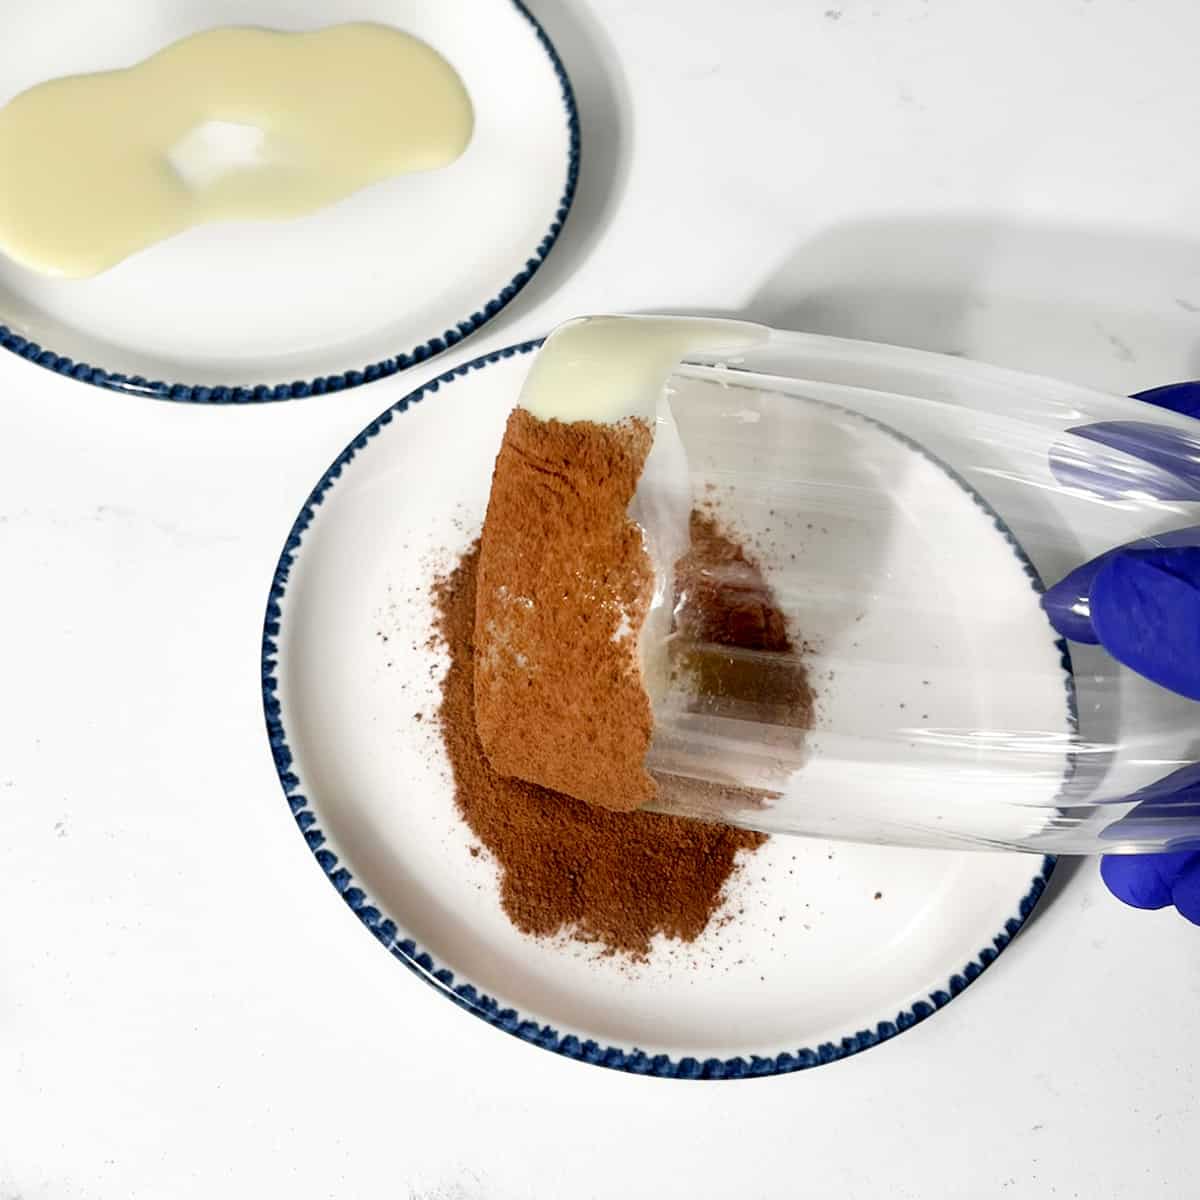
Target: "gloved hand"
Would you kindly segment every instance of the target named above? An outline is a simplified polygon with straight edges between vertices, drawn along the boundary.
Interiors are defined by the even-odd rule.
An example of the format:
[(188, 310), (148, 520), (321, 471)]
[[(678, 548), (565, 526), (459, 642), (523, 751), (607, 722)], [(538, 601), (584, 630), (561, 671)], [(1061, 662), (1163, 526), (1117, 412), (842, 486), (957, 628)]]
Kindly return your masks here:
[[(1159, 909), (1173, 904), (1181, 915), (1193, 923), (1200, 924), (1200, 841), (1178, 842), (1169, 852), (1139, 855), (1111, 855), (1101, 859), (1101, 876), (1114, 895), (1131, 906), (1148, 909)], [(1151, 836), (1163, 827), (1164, 820), (1178, 822), (1180, 826), (1194, 828), (1200, 816), (1200, 763), (1193, 763), (1142, 789), (1131, 797), (1137, 805), (1106, 831), (1104, 836), (1123, 839), (1135, 839), (1141, 835)]]
[(1143, 909), (1159, 909), (1173, 904), (1181, 915), (1194, 924), (1200, 925), (1200, 850), (1141, 855), (1111, 855), (1101, 859), (1101, 876), (1110, 891), (1126, 904)]
[[(1164, 687), (1195, 700), (1200, 700), (1200, 525), (1152, 536), (1110, 551), (1076, 569), (1047, 592), (1042, 603), (1055, 629), (1069, 640), (1103, 645), (1115, 660)], [(1148, 479), (1138, 476), (1137, 487), (1165, 501), (1200, 500), (1200, 427), (1196, 439), (1154, 422), (1101, 422), (1069, 431), (1075, 435), (1124, 452), (1157, 469)], [(1185, 918), (1200, 925), (1200, 846), (1162, 854), (1106, 856), (1101, 862), (1101, 876), (1115, 896), (1136, 908), (1157, 909), (1173, 904)], [(1155, 805), (1200, 805), (1200, 767), (1187, 767), (1148, 789), (1148, 795), (1120, 824), (1148, 816)], [(1069, 453), (1051, 453), (1051, 467), (1060, 482), (1116, 496), (1128, 482), (1081, 463)], [(1194, 417), (1200, 417), (1200, 383), (1184, 383), (1137, 394), (1134, 398)]]

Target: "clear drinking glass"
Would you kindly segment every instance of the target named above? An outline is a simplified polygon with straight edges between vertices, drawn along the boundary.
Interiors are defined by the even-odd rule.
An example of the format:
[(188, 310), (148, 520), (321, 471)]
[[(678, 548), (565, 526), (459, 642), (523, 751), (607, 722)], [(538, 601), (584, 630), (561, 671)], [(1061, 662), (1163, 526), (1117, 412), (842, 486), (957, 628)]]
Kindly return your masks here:
[[(679, 617), (688, 600), (660, 561), (660, 609), (647, 623), (642, 656), (676, 665), (655, 696), (656, 731), (648, 762), (660, 781), (659, 808), (779, 832), (897, 843), (1080, 853), (1160, 850), (1200, 838), (1200, 808), (1153, 786), (1200, 758), (1200, 707), (1132, 673), (1098, 646), (1063, 642), (1042, 610), (1043, 591), (1090, 558), (1133, 539), (1200, 523), (1200, 501), (1168, 499), (1182, 490), (1163, 465), (1068, 431), (1100, 421), (1147, 421), (1185, 438), (1194, 437), (1191, 419), (1135, 401), (951, 357), (805, 334), (772, 331), (768, 340), (727, 363), (697, 358), (679, 365), (667, 386), (668, 407), (688, 462), (689, 487), (679, 504), (704, 509), (756, 559), (788, 626), (791, 649), (747, 650), (690, 638)], [(775, 703), (772, 680), (795, 678), (802, 671), (816, 703), (809, 729)], [(703, 678), (733, 680), (736, 686), (699, 686)]]

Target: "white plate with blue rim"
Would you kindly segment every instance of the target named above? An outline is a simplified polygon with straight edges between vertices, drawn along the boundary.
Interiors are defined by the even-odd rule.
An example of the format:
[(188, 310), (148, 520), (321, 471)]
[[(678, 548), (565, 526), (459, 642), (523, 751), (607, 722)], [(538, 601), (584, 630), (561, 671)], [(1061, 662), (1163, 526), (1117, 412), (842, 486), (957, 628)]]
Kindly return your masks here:
[[(445, 654), (428, 640), (433, 619), (430, 584), (476, 537), (485, 509), (494, 455), (537, 343), (525, 343), (458, 367), (402, 399), (361, 432), (317, 482), (289, 535), (270, 587), (262, 650), (262, 678), (267, 732), (286, 800), (322, 874), (386, 950), (452, 1002), (498, 1029), (568, 1058), (630, 1072), (676, 1078), (741, 1078), (790, 1072), (838, 1060), (894, 1038), (950, 1002), (989, 967), (1017, 933), (1044, 891), (1054, 860), (1011, 853), (904, 849), (777, 837), (740, 865), (727, 890), (724, 912), (692, 945), (657, 940), (646, 962), (630, 962), (567, 939), (534, 939), (517, 932), (499, 907), (495, 867), (459, 819), (435, 721)], [(897, 511), (896, 537), (912, 536), (914, 554), (929, 540), (912, 498), (933, 506), (940, 540), (964, 537), (981, 563), (993, 553), (1016, 610), (1043, 624), (1038, 587), (1013, 541), (961, 483), (915, 449), (912, 469), (924, 476)], [(1074, 717), (1058, 656), (1050, 654), (1045, 693), (1066, 730)], [(948, 655), (970, 657), (971, 624), (945, 631)], [(933, 688), (922, 700), (936, 720), (940, 701)]]
[(0, 347), (68, 376), (99, 386), (178, 400), (230, 402), (291, 398), (342, 390), (423, 362), (473, 333), (515, 297), (551, 251), (571, 205), (579, 169), (579, 123), (567, 74), (549, 38), (522, 0), (356, 0), (350, 7), (319, 0), (209, 0), (191, 5), (125, 0), (99, 5), (60, 0), (18, 0), (5, 6), (0, 52), (0, 105), (46, 79), (131, 66), (183, 37), (211, 28), (250, 25), (286, 31), (313, 29), (345, 21), (378, 22), (414, 35), (436, 49), (461, 76), (475, 109), (475, 129), (465, 153), (448, 167), (386, 180), (309, 215), (289, 220), (202, 224), (158, 243), (89, 279), (57, 279), (20, 266), (0, 251)]

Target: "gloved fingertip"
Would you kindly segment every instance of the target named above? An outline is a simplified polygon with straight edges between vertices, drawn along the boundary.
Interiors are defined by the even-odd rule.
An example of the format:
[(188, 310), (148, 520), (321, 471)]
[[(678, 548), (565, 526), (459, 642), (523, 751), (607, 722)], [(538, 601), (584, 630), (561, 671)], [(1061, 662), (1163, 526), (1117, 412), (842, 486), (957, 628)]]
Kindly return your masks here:
[(1187, 416), (1200, 417), (1200, 382), (1190, 381), (1160, 386), (1136, 393), (1131, 397)]
[(1103, 647), (1119, 662), (1161, 686), (1192, 699), (1200, 699), (1200, 548), (1193, 546), (1173, 548), (1122, 549), (1108, 556), (1093, 579), (1089, 595), (1089, 608), (1092, 625)]
[(1097, 644), (1099, 640), (1093, 629), (1090, 617), (1088, 595), (1092, 581), (1100, 566), (1100, 560), (1096, 559), (1076, 569), (1045, 592), (1041, 600), (1042, 607), (1055, 631), (1062, 637), (1078, 643)]
[(1200, 547), (1200, 526), (1190, 526), (1151, 535), (1105, 552), (1077, 567), (1044, 592), (1041, 604), (1055, 631), (1068, 640), (1079, 643), (1097, 644), (1101, 641), (1092, 624), (1090, 598), (1091, 590), (1097, 576), (1113, 557), (1126, 551), (1154, 549), (1179, 549)]
[(1059, 485), (1080, 489), (1105, 498), (1118, 499), (1149, 496), (1164, 501), (1200, 500), (1200, 430), (1192, 432), (1150, 421), (1112, 420), (1071, 427), (1064, 431), (1064, 437), (1052, 445), (1049, 452), (1049, 466)]
[(1113, 895), (1124, 903), (1138, 909), (1155, 910), (1163, 908), (1173, 903), (1171, 887), (1164, 882), (1154, 861), (1158, 856), (1114, 855), (1101, 858), (1100, 871), (1103, 881)]
[(1200, 925), (1200, 855), (1197, 855), (1193, 864), (1179, 875), (1172, 886), (1172, 900), (1180, 914), (1193, 924)]

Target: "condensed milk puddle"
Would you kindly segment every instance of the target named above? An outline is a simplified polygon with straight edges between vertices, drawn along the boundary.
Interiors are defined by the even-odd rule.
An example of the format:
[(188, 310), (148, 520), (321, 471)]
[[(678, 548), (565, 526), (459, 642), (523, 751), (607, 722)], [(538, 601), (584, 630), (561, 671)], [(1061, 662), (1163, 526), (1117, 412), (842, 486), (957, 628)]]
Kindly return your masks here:
[(79, 278), (97, 274), (154, 243), (204, 222), (302, 216), (394, 175), (445, 167), (465, 152), (474, 128), (473, 106), (460, 77), (445, 59), (423, 41), (379, 23), (346, 23), (311, 32), (292, 33), (250, 28), (217, 28), (180, 40), (131, 68), (50, 80), (19, 94), (0, 111), (0, 251), (24, 266), (51, 275)]

